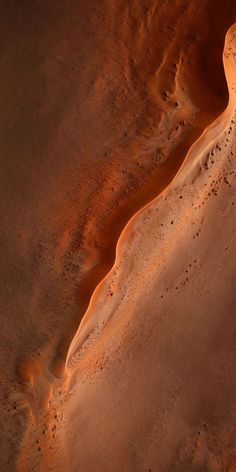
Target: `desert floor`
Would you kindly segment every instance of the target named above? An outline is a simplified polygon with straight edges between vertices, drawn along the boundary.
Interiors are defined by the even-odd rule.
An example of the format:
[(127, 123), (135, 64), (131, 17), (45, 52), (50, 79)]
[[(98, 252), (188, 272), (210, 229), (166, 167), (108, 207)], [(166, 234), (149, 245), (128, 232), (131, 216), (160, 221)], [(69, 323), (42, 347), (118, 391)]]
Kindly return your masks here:
[(2, 1), (0, 73), (1, 94), (0, 251), (1, 268), (0, 277), (0, 359), (1, 373), (0, 396), (0, 472), (236, 472), (236, 199), (236, 0), (66, 0), (51, 2), (44, 0)]

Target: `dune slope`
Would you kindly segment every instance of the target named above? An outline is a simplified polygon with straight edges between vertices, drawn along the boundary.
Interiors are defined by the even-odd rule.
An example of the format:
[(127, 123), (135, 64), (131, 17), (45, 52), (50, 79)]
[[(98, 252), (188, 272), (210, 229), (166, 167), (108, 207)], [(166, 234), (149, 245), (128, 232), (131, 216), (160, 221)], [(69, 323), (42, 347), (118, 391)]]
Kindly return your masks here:
[(235, 64), (236, 27), (232, 26), (227, 35), (224, 53), (224, 61), (229, 91), (229, 102), (225, 111), (211, 124), (191, 147), (184, 162), (176, 176), (161, 194), (138, 212), (126, 226), (117, 245), (115, 265), (96, 290), (68, 353), (65, 380), (53, 382), (47, 415), (35, 420), (35, 424), (28, 437), (31, 447), (36, 443), (39, 451), (28, 461), (33, 469), (44, 470), (55, 470), (152, 471), (215, 471), (234, 470), (236, 443), (235, 419), (236, 415), (234, 369), (236, 354), (234, 320), (236, 301), (233, 288), (235, 279), (235, 239), (236, 177), (235, 168), (236, 144), (235, 139), (236, 97)]
[(233, 471), (235, 448), (235, 387), (233, 377), (235, 357), (234, 321), (235, 185), (235, 27), (228, 31), (224, 53), (224, 63), (229, 92), (229, 101), (222, 60), (225, 33), (236, 19), (235, 1), (211, 2), (141, 0), (104, 2), (23, 2), (21, 6), (10, 1), (5, 7), (1, 43), (6, 45), (1, 64), (3, 89), (2, 104), (1, 217), (1, 315), (0, 356), (3, 383), (0, 390), (2, 409), (0, 466), (3, 471), (91, 470), (138, 471)]

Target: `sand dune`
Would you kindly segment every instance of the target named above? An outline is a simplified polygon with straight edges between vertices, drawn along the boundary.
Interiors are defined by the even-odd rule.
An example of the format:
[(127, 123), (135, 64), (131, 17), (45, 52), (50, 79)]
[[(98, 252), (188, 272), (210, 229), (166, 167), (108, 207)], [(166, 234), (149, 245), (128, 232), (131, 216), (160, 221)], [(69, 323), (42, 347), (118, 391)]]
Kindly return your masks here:
[[(159, 197), (143, 208), (127, 225), (118, 243), (116, 261), (113, 269), (95, 291), (89, 308), (73, 341), (68, 357), (68, 375), (70, 379), (70, 395), (62, 412), (68, 437), (58, 434), (65, 448), (68, 466), (72, 470), (89, 468), (93, 470), (156, 470), (234, 470), (236, 445), (235, 414), (235, 383), (233, 379), (235, 360), (235, 344), (234, 317), (236, 303), (233, 288), (235, 277), (235, 209), (236, 201), (235, 166), (236, 74), (235, 51), (236, 25), (229, 30), (226, 40), (224, 60), (230, 95), (227, 110), (209, 126), (191, 148), (177, 176)], [(85, 438), (77, 442), (73, 437), (76, 430), (82, 435), (86, 424)], [(89, 455), (83, 452), (89, 440), (93, 447), (93, 454)], [(112, 303), (107, 301), (112, 290)], [(109, 449), (102, 447), (109, 440)], [(101, 412), (94, 417), (94, 409)]]
[[(6, 6), (2, 40), (11, 46), (2, 58), (2, 77), (5, 93), (3, 98), (2, 149), (4, 153), (2, 195), (4, 210), (2, 221), (2, 316), (1, 355), (3, 384), (1, 390), (2, 414), (0, 468), (4, 471), (173, 471), (235, 471), (235, 364), (235, 232), (236, 184), (235, 180), (236, 34), (236, 8), (233, 1), (222, 2), (177, 0), (172, 2), (135, 0), (131, 3), (120, 0), (116, 2), (85, 2), (35, 5), (38, 13), (26, 1), (22, 7), (10, 3)], [(24, 35), (18, 36), (24, 24)]]
[[(224, 54), (223, 58), (229, 91), (229, 102), (225, 111), (208, 127), (204, 131), (200, 137), (191, 147), (181, 167), (174, 179), (161, 195), (150, 202), (138, 211), (129, 222), (122, 233), (116, 248), (116, 259), (113, 268), (101, 282), (92, 295), (89, 307), (70, 346), (67, 357), (67, 364), (69, 364), (71, 359), (76, 351), (80, 349), (81, 345), (92, 330), (97, 324), (99, 320), (97, 314), (106, 303), (106, 301), (98, 302), (101, 291), (105, 290), (104, 298), (109, 300), (108, 296), (114, 283), (113, 278), (121, 263), (122, 256), (121, 255), (123, 245), (127, 244), (126, 240), (130, 241), (130, 232), (132, 236), (137, 232), (136, 224), (137, 218), (147, 218), (146, 213), (154, 204), (154, 210), (160, 198), (166, 197), (167, 192), (171, 192), (173, 188), (181, 192), (184, 187), (189, 183), (194, 184), (203, 171), (207, 171), (215, 159), (215, 155), (222, 150), (222, 142), (226, 141), (230, 142), (228, 135), (234, 135), (234, 123), (236, 102), (235, 95), (236, 95), (235, 60), (234, 52), (235, 48), (235, 35), (236, 27), (234, 24), (227, 34)], [(218, 181), (213, 179), (215, 185), (211, 185), (213, 192), (217, 193), (217, 188)], [(226, 159), (231, 161), (230, 155), (227, 153)], [(228, 152), (229, 145), (223, 143)], [(93, 318), (91, 327), (89, 318)], [(110, 287), (107, 294), (107, 287)], [(95, 304), (98, 303), (98, 308)]]

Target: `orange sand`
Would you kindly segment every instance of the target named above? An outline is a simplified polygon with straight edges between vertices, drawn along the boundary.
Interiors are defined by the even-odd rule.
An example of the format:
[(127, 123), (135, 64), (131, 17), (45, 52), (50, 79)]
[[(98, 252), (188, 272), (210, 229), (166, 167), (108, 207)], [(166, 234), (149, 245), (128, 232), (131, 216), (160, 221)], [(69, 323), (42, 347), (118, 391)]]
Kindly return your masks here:
[(153, 0), (111, 1), (89, 2), (10, 2), (3, 7), (2, 34), (3, 52), (1, 62), (2, 99), (1, 248), (2, 273), (0, 291), (2, 304), (0, 345), (2, 381), (0, 392), (2, 409), (0, 471), (56, 471), (213, 472), (236, 471), (236, 384), (234, 379), (235, 351), (234, 317), (236, 301), (234, 292), (236, 244), (235, 120), (236, 34), (236, 6), (234, 1)]

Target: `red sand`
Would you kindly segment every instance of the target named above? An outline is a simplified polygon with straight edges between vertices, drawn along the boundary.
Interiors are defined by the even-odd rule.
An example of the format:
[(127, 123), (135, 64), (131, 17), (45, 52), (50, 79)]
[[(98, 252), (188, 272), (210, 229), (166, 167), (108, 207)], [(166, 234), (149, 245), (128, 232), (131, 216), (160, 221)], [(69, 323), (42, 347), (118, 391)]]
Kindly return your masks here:
[(236, 39), (233, 26), (228, 33), (224, 53), (224, 73), (222, 55), (226, 32), (236, 20), (236, 2), (135, 0), (131, 1), (107, 2), (8, 2), (2, 17), (2, 47), (1, 70), (2, 96), (1, 249), (2, 275), (1, 279), (2, 325), (0, 344), (2, 383), (0, 392), (2, 405), (0, 471), (72, 471), (232, 472), (236, 470), (235, 391), (235, 262), (236, 198), (235, 167), (235, 69)]

